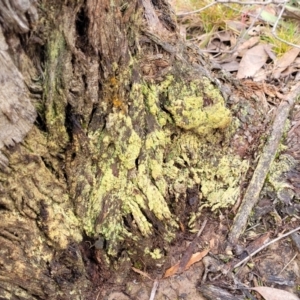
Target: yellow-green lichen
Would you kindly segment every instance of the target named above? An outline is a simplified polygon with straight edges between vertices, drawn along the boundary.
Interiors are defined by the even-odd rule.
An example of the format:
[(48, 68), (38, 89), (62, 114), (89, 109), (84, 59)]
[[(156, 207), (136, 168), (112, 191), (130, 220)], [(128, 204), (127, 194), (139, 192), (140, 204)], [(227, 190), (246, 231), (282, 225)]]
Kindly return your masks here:
[(113, 113), (108, 116), (107, 121), (107, 127), (111, 132), (111, 139), (114, 139), (114, 144), (117, 155), (121, 161), (123, 166), (128, 169), (131, 169), (135, 167), (135, 161), (138, 156), (140, 152), (141, 146), (141, 140), (137, 133), (133, 130), (131, 122), (131, 118), (129, 116), (125, 116), (121, 111), (117, 113)]
[[(105, 129), (101, 134), (96, 133), (91, 137), (92, 141), (101, 151), (101, 159), (98, 163), (101, 174), (96, 180), (90, 199), (88, 213), (84, 221), (86, 232), (91, 235), (101, 234), (108, 240), (109, 248), (108, 253), (114, 255), (118, 252), (113, 248), (118, 242), (127, 238), (137, 240), (139, 236), (129, 231), (123, 224), (123, 216), (130, 214), (133, 221), (131, 225), (139, 230), (142, 236), (149, 237), (153, 235), (153, 225), (148, 216), (155, 217), (165, 227), (164, 240), (169, 242), (174, 238), (180, 217), (172, 215), (170, 208), (176, 204), (170, 202), (170, 194), (175, 203), (186, 197), (188, 187), (198, 191), (203, 206), (209, 206), (214, 210), (233, 205), (240, 193), (240, 179), (248, 164), (232, 153), (228, 141), (230, 135), (226, 131), (231, 125), (232, 118), (219, 92), (205, 79), (196, 79), (188, 83), (175, 80), (173, 76), (169, 76), (159, 84), (133, 84), (130, 96), (130, 107), (128, 115), (115, 109), (107, 116)], [(152, 251), (147, 251), (151, 258), (160, 258), (162, 254), (156, 249)], [(190, 226), (194, 227), (198, 214), (197, 210), (191, 215)], [(223, 138), (223, 145), (219, 146), (220, 138)]]
[(163, 255), (162, 254), (160, 249), (156, 248), (152, 251), (149, 251), (151, 250), (147, 247), (144, 252), (146, 253), (144, 254), (147, 254), (151, 256), (151, 258), (156, 260), (161, 259)]
[(155, 131), (148, 134), (145, 142), (146, 150), (153, 149), (153, 150), (157, 148), (159, 146), (165, 147), (168, 142), (168, 139), (165, 132), (162, 130), (155, 130)]
[[(199, 79), (192, 82), (187, 86), (180, 87), (180, 84), (176, 85), (168, 90), (168, 101), (165, 107), (171, 114), (176, 125), (181, 128), (192, 131), (201, 135), (207, 135), (212, 133), (216, 129), (224, 129), (230, 125), (232, 117), (229, 110), (224, 105), (224, 101), (219, 93), (207, 79), (202, 79), (200, 83)], [(203, 94), (198, 90), (203, 89)]]
[(213, 210), (224, 207), (233, 205), (238, 198), (240, 191), (239, 182), (242, 174), (246, 172), (248, 165), (246, 161), (242, 162), (238, 157), (228, 153), (227, 156), (225, 155), (218, 159), (216, 156), (209, 161), (203, 164), (203, 172), (201, 184), (201, 189), (203, 196), (207, 199), (207, 203), (202, 206), (210, 206)]
[(286, 181), (284, 177), (285, 173), (286, 173), (293, 169), (297, 163), (297, 162), (291, 155), (285, 154), (281, 154), (283, 155), (279, 155), (278, 159), (273, 162), (270, 168), (267, 179), (268, 183), (271, 184), (272, 188), (279, 194), (284, 190), (290, 189), (292, 188), (290, 184)]
[(149, 223), (143, 213), (142, 213), (138, 204), (136, 201), (136, 198), (132, 198), (134, 199), (127, 199), (126, 204), (129, 208), (129, 213), (130, 211), (133, 215), (135, 222), (136, 220), (137, 225), (143, 236), (147, 236), (150, 235), (152, 228), (152, 224)]
[(79, 242), (83, 239), (79, 230), (79, 224), (78, 220), (70, 209), (66, 209), (60, 205), (54, 203), (48, 206), (47, 211), (48, 215), (47, 224), (48, 237), (58, 246), (63, 249), (67, 248), (70, 239)]
[(162, 195), (155, 185), (152, 184), (150, 178), (146, 177), (147, 172), (144, 168), (140, 167), (139, 172), (139, 174), (137, 180), (137, 184), (139, 188), (143, 193), (145, 196), (147, 200), (148, 208), (149, 206), (150, 211), (153, 211), (157, 218), (161, 220), (171, 218), (171, 214), (166, 201), (165, 200), (164, 195)]
[[(14, 171), (13, 176), (8, 176), (5, 173), (5, 178), (1, 178), (2, 182), (5, 179), (11, 188), (9, 195), (13, 200), (19, 214), (20, 211), (30, 219), (35, 220), (38, 225), (43, 229), (45, 239), (48, 238), (47, 243), (54, 245), (56, 249), (65, 249), (69, 245), (70, 241), (80, 242), (82, 238), (80, 223), (73, 211), (73, 206), (70, 202), (70, 198), (67, 192), (67, 186), (64, 180), (60, 180), (59, 173), (61, 165), (57, 165), (51, 161), (51, 158), (45, 146), (47, 138), (36, 129), (34, 127), (32, 131), (26, 138), (22, 147), (22, 151), (14, 153), (9, 159)], [(46, 166), (45, 161), (50, 162), (53, 169), (57, 168), (57, 173), (53, 172)], [(43, 161), (40, 156), (44, 157)], [(23, 157), (27, 157), (25, 161)]]
[(164, 166), (164, 175), (173, 182), (172, 187), (168, 188), (173, 190), (176, 198), (183, 194), (188, 187), (200, 186), (200, 191), (204, 200), (202, 207), (210, 207), (214, 210), (233, 205), (239, 196), (240, 188), (240, 180), (242, 175), (247, 171), (248, 165), (247, 161), (242, 161), (238, 156), (233, 154), (228, 146), (218, 147), (215, 145), (207, 143), (192, 133), (186, 133), (181, 135), (172, 148), (169, 154), (170, 158), (175, 157), (175, 159), (170, 159)]

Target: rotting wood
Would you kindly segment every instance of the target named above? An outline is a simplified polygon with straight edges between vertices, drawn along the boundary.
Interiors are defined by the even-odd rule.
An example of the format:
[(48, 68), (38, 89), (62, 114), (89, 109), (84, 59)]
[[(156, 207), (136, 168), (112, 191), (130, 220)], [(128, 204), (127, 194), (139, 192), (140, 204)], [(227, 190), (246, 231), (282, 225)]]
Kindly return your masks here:
[(248, 218), (253, 208), (258, 201), (260, 193), (271, 165), (274, 160), (280, 140), (284, 131), (284, 127), (291, 108), (300, 93), (300, 84), (298, 83), (289, 94), (284, 97), (278, 108), (276, 116), (273, 123), (271, 135), (269, 140), (266, 144), (245, 194), (242, 204), (235, 218), (228, 237), (229, 243), (235, 244), (246, 227)]

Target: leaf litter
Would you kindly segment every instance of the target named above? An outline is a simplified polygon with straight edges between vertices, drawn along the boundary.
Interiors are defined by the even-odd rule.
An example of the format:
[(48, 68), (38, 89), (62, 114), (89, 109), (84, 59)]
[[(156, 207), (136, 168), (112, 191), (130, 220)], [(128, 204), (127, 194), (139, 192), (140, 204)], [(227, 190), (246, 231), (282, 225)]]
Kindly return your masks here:
[(251, 289), (256, 291), (263, 296), (265, 300), (299, 300), (299, 298), (293, 294), (289, 292), (283, 290), (267, 287), (261, 286), (259, 287), (255, 287)]

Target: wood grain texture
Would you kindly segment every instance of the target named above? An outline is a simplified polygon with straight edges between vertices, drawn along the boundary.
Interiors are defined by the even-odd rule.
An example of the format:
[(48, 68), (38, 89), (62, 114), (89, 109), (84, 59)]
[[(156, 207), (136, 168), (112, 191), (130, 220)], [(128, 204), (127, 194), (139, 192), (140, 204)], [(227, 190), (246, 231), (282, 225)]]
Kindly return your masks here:
[[(34, 108), (29, 99), (27, 88), (25, 85), (22, 75), (16, 67), (13, 62), (7, 51), (8, 47), (5, 41), (2, 30), (0, 27), (0, 84), (1, 82), (0, 96), (0, 149), (6, 146), (13, 146), (17, 143), (21, 142), (26, 134), (31, 129), (36, 117), (36, 113)], [(0, 154), (0, 164), (4, 165), (7, 164), (7, 160), (3, 154)]]
[(0, 0), (0, 22), (5, 29), (8, 30), (13, 31), (17, 33), (24, 33), (28, 32), (31, 26), (37, 21), (38, 17), (37, 11), (35, 5), (36, 0)]
[[(35, 6), (36, 0), (0, 0), (0, 82), (1, 86), (0, 93), (0, 149), (6, 146), (11, 146), (22, 141), (26, 134), (31, 128), (36, 116), (35, 110), (29, 99), (27, 88), (24, 82), (23, 77), (15, 65), (8, 52), (10, 50), (5, 38), (4, 32), (8, 32), (12, 35), (22, 33), (27, 33), (37, 20), (38, 18), (37, 10)], [(4, 166), (8, 164), (8, 159), (0, 152), (0, 165)]]

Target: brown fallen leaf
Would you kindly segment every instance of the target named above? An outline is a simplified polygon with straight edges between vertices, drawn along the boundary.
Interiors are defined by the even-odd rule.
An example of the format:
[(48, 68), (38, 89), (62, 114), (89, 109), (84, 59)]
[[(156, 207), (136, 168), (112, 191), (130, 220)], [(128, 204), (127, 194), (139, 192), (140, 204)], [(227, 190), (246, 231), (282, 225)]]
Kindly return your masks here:
[(299, 298), (295, 295), (289, 292), (282, 290), (269, 287), (264, 287), (260, 286), (262, 287), (257, 287), (251, 288), (251, 290), (255, 290), (265, 298), (265, 300), (299, 300)]
[(232, 21), (228, 20), (230, 21), (225, 21), (227, 28), (228, 28), (234, 32), (237, 33), (239, 33), (246, 29), (246, 24), (244, 22), (238, 21)]
[(263, 90), (265, 94), (272, 98), (275, 98), (276, 97), (276, 93), (278, 90), (278, 88), (272, 85), (268, 84), (267, 85), (264, 81), (263, 86)]
[(176, 274), (179, 268), (179, 263), (181, 262), (179, 262), (177, 263), (173, 266), (166, 270), (165, 274), (164, 274), (163, 278), (166, 278)]
[(295, 73), (299, 70), (293, 66), (288, 66), (281, 74), (282, 77), (286, 77), (292, 74), (293, 73)]
[(264, 45), (260, 44), (246, 51), (242, 59), (241, 60), (239, 68), (237, 74), (237, 79), (241, 79), (249, 77), (253, 77), (261, 68), (266, 62), (269, 56), (265, 50), (266, 45)]
[(190, 266), (199, 261), (205, 256), (207, 255), (210, 250), (211, 249), (206, 249), (201, 252), (198, 252), (192, 255), (191, 259), (190, 259), (185, 268), (186, 271)]
[(276, 79), (278, 79), (283, 71), (293, 63), (297, 57), (300, 51), (300, 49), (298, 48), (293, 48), (287, 52), (280, 58), (276, 61), (274, 66), (273, 77)]
[(238, 62), (234, 60), (234, 61), (229, 62), (221, 64), (223, 70), (224, 70), (228, 72), (230, 72), (237, 71), (239, 67), (239, 63)]
[(144, 276), (149, 279), (153, 281), (155, 280), (151, 278), (148, 274), (148, 273), (142, 271), (136, 268), (132, 267), (131, 269), (135, 272), (143, 276)]
[(213, 249), (215, 247), (216, 243), (215, 238), (213, 238), (209, 241), (209, 245), (210, 249)]
[(256, 36), (257, 37), (252, 37), (244, 42), (237, 48), (237, 52), (240, 53), (241, 53), (246, 50), (255, 46), (255, 45), (259, 43), (260, 39), (260, 38)]
[[(184, 270), (186, 270), (193, 264), (199, 261), (204, 257), (207, 255), (210, 250), (211, 249), (206, 249), (201, 252), (198, 252), (192, 255), (189, 261), (186, 265)], [(164, 278), (166, 278), (176, 274), (179, 268), (180, 262), (179, 262), (167, 270), (166, 271), (163, 277)]]

